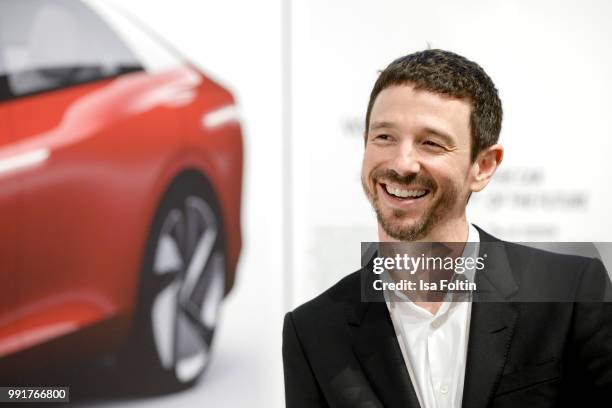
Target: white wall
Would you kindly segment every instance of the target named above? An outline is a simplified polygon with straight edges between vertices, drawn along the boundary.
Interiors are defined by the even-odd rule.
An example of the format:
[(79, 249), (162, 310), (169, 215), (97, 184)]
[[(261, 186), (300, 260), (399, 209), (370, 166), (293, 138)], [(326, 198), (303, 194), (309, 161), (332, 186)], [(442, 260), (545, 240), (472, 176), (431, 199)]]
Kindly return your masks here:
[[(612, 2), (602, 1), (369, 0), (188, 1), (121, 0), (121, 4), (234, 91), (243, 112), (246, 147), (244, 206), (244, 248), (235, 289), (225, 304), (213, 363), (198, 387), (177, 395), (146, 401), (120, 402), (116, 405), (169, 406), (284, 406), (280, 336), (284, 311), (307, 300), (359, 266), (360, 241), (376, 240), (375, 218), (361, 190), (359, 178), (363, 149), (361, 131), (368, 95), (379, 71), (396, 57), (431, 46), (455, 51), (478, 62), (492, 77), (500, 91), (505, 113), (501, 140), (507, 149), (501, 172), (483, 194), (471, 198), (469, 219), (503, 238), (514, 240), (612, 240), (612, 222), (606, 211), (612, 207), (612, 184), (607, 180), (612, 168), (609, 157), (612, 146), (612, 122), (608, 120), (612, 90), (612, 48), (608, 45), (612, 34)], [(282, 4), (291, 6), (290, 55), (282, 56)], [(293, 243), (290, 270), (283, 268), (283, 241), (288, 239)], [(282, 88), (283, 63), (290, 60), (291, 88)], [(289, 223), (283, 224), (282, 212), (289, 193), (293, 211)], [(284, 191), (283, 174), (290, 169), (290, 191)], [(282, 121), (291, 119), (290, 134), (283, 135)], [(285, 303), (283, 289), (288, 283), (293, 296)], [(291, 154), (285, 158), (282, 143), (290, 142)], [(291, 94), (291, 101), (282, 101), (283, 91)], [(291, 168), (283, 167), (286, 159), (292, 162)], [(283, 118), (284, 107), (291, 114)]]

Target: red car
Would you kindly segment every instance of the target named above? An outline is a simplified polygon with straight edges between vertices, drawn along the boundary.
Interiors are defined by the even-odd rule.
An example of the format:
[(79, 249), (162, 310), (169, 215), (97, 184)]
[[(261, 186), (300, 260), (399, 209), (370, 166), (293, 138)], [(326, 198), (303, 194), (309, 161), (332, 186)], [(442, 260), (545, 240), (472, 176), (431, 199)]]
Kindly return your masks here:
[(106, 353), (119, 353), (127, 365), (145, 373), (146, 380), (179, 387), (194, 383), (206, 366), (220, 302), (232, 287), (241, 245), (240, 215), (243, 149), (236, 106), (232, 94), (154, 39), (147, 31), (101, 1), (47, 0), (0, 0), (0, 377), (4, 385), (20, 372)]

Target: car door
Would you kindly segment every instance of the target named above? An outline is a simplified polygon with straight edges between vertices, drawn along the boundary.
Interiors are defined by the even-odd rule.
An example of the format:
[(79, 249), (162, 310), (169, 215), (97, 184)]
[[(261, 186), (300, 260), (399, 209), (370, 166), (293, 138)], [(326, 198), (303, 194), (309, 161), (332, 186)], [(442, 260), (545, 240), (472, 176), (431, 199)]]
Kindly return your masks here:
[[(103, 247), (113, 245), (113, 235), (100, 233), (96, 225), (105, 225), (108, 215), (100, 199), (109, 183), (103, 185), (106, 175), (118, 172), (104, 160), (114, 153), (108, 139), (117, 135), (112, 133), (123, 125), (122, 118), (127, 116), (120, 101), (129, 91), (118, 78), (142, 73), (142, 67), (132, 54), (90, 9), (80, 2), (68, 0), (23, 0), (0, 3), (0, 21), (6, 70), (6, 89), (12, 100), (6, 104), (4, 114), (12, 127), (6, 143), (21, 166), (12, 172), (11, 182), (17, 177), (20, 197), (19, 205), (15, 207), (15, 197), (0, 197), (0, 205), (9, 206), (7, 214), (17, 211), (21, 216), (22, 224), (16, 225), (13, 216), (10, 227), (1, 232), (3, 241), (15, 245), (10, 239), (11, 232), (17, 231), (20, 238), (20, 257), (11, 261), (20, 281), (3, 274), (3, 283), (18, 285), (12, 300), (0, 300), (19, 319), (20, 347), (25, 348), (37, 345), (105, 319), (116, 313), (116, 306), (105, 296), (113, 282), (111, 270), (101, 267), (117, 261), (107, 256), (96, 257), (91, 254), (104, 254)], [(3, 256), (10, 256), (16, 249), (2, 245)], [(2, 195), (8, 195), (6, 188), (0, 188)]]

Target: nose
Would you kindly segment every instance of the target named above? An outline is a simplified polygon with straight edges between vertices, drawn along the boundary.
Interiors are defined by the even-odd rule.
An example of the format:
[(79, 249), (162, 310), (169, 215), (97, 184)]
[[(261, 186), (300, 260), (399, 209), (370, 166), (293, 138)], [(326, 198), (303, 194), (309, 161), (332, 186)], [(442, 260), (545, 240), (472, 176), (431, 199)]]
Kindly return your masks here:
[(406, 140), (399, 144), (398, 145), (396, 151), (394, 152), (395, 156), (393, 160), (393, 166), (395, 171), (400, 175), (415, 174), (421, 170), (421, 166), (419, 153), (411, 141)]

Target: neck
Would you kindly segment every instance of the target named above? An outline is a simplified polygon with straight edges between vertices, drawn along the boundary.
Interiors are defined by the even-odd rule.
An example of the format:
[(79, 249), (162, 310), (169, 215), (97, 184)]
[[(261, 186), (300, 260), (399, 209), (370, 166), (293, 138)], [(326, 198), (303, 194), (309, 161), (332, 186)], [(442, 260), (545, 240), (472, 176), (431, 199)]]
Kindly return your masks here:
[[(420, 239), (412, 242), (439, 242), (450, 243), (454, 242), (463, 243), (467, 242), (469, 231), (469, 226), (464, 212), (460, 217), (451, 220), (443, 224), (438, 225), (430, 231), (427, 235)], [(415, 304), (428, 311), (431, 315), (436, 315), (442, 304), (442, 298), (433, 300), (424, 300), (417, 297), (412, 299)], [(389, 237), (379, 224), (378, 229), (380, 242), (400, 242), (399, 240)], [(430, 298), (431, 293), (426, 293), (425, 299)]]

